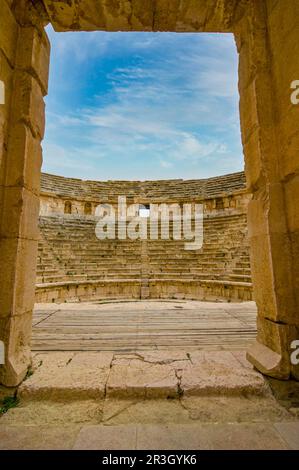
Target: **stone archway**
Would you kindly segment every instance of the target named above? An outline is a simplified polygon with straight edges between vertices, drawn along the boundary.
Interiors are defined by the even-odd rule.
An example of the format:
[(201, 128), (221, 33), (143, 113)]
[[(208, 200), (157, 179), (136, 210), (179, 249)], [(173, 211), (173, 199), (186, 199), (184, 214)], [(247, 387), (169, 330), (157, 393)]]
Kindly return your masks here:
[(292, 105), (290, 85), (298, 77), (299, 63), (299, 31), (296, 27), (299, 5), (291, 0), (150, 0), (96, 0), (71, 1), (43, 0), (0, 0), (1, 13), (0, 36), (0, 79), (5, 83), (5, 104), (0, 106), (1, 249), (0, 258), (0, 338), (5, 344), (6, 364), (0, 368), (2, 384), (13, 386), (19, 384), (25, 376), (30, 360), (31, 317), (34, 299), (38, 228), (39, 184), (41, 161), (41, 143), (44, 133), (44, 97), (47, 92), (48, 71), (50, 46), (44, 28), (50, 21), (56, 31), (95, 30), (122, 31), (234, 32), (239, 55), (240, 114), (247, 183), (253, 194), (248, 216), (253, 281), (258, 310), (258, 335), (256, 343), (248, 354), (249, 359), (261, 372), (286, 380), (291, 374), (299, 380), (299, 366), (290, 364), (291, 341), (299, 338), (299, 216), (296, 208), (299, 198), (299, 135), (298, 130), (299, 106)]

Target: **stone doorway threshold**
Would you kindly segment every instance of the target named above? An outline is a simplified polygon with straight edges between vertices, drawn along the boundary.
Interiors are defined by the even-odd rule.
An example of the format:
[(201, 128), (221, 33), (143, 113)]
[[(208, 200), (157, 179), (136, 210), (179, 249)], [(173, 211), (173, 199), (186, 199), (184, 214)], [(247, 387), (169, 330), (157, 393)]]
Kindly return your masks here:
[(36, 353), (33, 358), (33, 366), (28, 378), (20, 385), (18, 394), (21, 398), (59, 400), (84, 399), (99, 399), (107, 397), (124, 398), (136, 397), (143, 398), (179, 398), (183, 396), (198, 396), (221, 395), (231, 396), (245, 394), (263, 395), (268, 393), (268, 386), (263, 376), (252, 368), (246, 360), (244, 351), (181, 351), (170, 350), (160, 351), (132, 353), (94, 352), (66, 352)]
[(246, 360), (244, 351), (194, 351), (187, 354), (182, 351), (156, 351), (139, 354), (124, 354), (104, 352), (73, 352), (39, 353), (34, 356), (33, 372), (21, 385), (18, 392), (20, 403), (0, 418), (0, 449), (89, 449), (93, 450), (150, 449), (160, 450), (225, 449), (299, 449), (299, 415), (297, 409), (285, 408), (274, 398), (267, 380), (252, 368)]

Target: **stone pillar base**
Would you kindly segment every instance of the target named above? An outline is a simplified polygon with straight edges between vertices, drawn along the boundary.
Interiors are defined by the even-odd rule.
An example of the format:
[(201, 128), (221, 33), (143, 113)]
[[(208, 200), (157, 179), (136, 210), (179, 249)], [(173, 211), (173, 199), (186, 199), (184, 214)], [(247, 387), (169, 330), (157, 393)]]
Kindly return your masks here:
[(271, 377), (283, 380), (288, 380), (290, 376), (290, 366), (288, 362), (279, 354), (272, 350), (268, 347), (262, 344), (257, 341), (251, 347), (247, 353), (247, 360), (258, 370), (262, 373)]

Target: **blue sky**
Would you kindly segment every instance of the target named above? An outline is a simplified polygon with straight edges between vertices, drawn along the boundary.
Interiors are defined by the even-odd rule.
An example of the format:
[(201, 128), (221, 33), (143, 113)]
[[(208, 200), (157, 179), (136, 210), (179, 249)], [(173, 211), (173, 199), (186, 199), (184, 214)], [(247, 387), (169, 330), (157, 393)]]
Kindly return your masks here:
[(243, 157), (241, 143), (238, 106), (237, 73), (237, 53), (232, 35), (213, 34), (135, 33), (55, 33), (50, 27), (48, 31), (52, 47), (50, 73), (49, 94), (46, 100), (46, 135), (43, 144), (43, 171), (66, 176), (100, 180), (115, 179), (143, 179), (201, 178), (243, 170)]

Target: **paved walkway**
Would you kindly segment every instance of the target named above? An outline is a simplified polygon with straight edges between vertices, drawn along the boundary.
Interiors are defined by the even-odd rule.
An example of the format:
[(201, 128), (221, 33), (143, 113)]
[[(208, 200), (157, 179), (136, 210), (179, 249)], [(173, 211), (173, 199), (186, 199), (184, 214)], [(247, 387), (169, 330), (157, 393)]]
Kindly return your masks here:
[(0, 420), (0, 450), (7, 450), (103, 450), (216, 450), (299, 450), (299, 422), (244, 424), (234, 423), (224, 424), (178, 424), (156, 425), (123, 425), (117, 426), (89, 425), (81, 426), (77, 425), (69, 426), (3, 426)]
[(271, 384), (279, 401), (273, 395), (267, 380), (246, 361), (244, 352), (212, 351), (190, 353), (189, 358), (181, 352), (166, 352), (156, 351), (142, 356), (103, 352), (45, 352), (35, 354), (33, 372), (23, 383), (18, 390), (19, 404), (0, 417), (0, 449), (83, 449), (106, 450), (138, 449), (155, 450), (252, 449), (299, 449), (299, 384), (272, 380)]
[[(245, 349), (255, 337), (255, 304), (251, 302), (240, 304), (189, 302), (150, 302), (141, 302), (41, 305), (36, 307), (33, 324), (34, 349), (32, 369), (18, 391), (19, 405), (0, 417), (0, 449), (84, 449), (107, 450), (138, 449), (155, 450), (230, 449), (299, 449), (299, 384), (272, 380), (271, 384), (246, 361)], [(277, 388), (279, 401), (273, 396), (271, 387)]]
[(116, 400), (109, 398), (97, 400), (92, 399), (68, 401), (38, 400), (21, 400), (20, 405), (12, 409), (0, 418), (0, 449), (73, 449), (110, 450), (135, 449), (158, 450), (251, 449), (299, 449), (299, 421), (295, 414), (281, 407), (270, 394), (261, 396), (245, 396), (233, 397), (221, 396), (199, 397), (185, 397), (169, 400), (162, 399), (144, 400), (140, 398)]
[(254, 302), (234, 303), (219, 303), (192, 301), (139, 301), (135, 302), (89, 303), (61, 304), (42, 304), (36, 305), (33, 321), (33, 335), (32, 350), (37, 351), (113, 351), (128, 352), (177, 349), (186, 350), (204, 349), (209, 350), (238, 350), (247, 349), (254, 339), (256, 334), (256, 307)]

